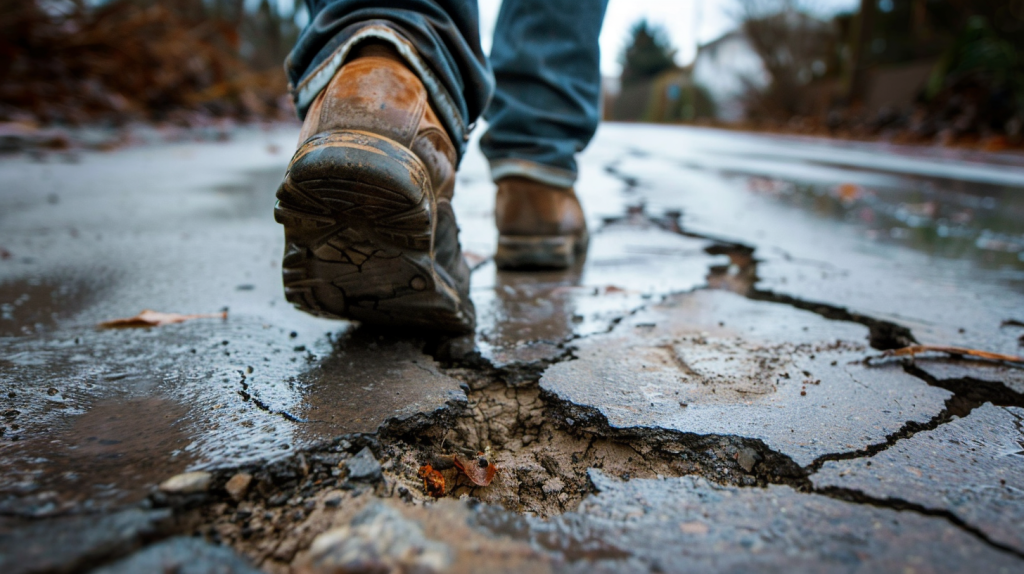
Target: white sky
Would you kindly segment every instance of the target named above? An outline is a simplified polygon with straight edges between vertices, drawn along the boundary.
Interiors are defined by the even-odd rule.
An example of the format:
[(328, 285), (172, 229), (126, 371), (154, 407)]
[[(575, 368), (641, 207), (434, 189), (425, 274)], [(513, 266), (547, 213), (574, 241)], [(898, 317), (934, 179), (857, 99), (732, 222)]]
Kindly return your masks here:
[[(610, 0), (600, 38), (602, 75), (618, 76), (622, 68), (616, 59), (628, 40), (630, 27), (645, 16), (649, 22), (663, 26), (667, 31), (673, 45), (677, 50), (677, 63), (682, 65), (690, 62), (696, 54), (697, 45), (715, 39), (734, 27), (735, 0)], [(478, 0), (481, 18), (481, 29), (485, 53), (489, 52), (491, 37), (502, 0)], [(811, 0), (817, 11), (826, 14), (855, 9), (859, 4), (859, 0)]]
[[(677, 50), (677, 64), (684, 65), (689, 63), (696, 54), (697, 46), (715, 39), (735, 27), (734, 15), (737, 10), (737, 0), (610, 0), (600, 38), (602, 74), (606, 76), (618, 76), (622, 69), (617, 60), (629, 37), (629, 31), (633, 24), (643, 18), (666, 29), (673, 45)], [(489, 53), (494, 28), (502, 0), (478, 0), (483, 49)], [(860, 0), (801, 0), (802, 5), (813, 6), (815, 12), (825, 16), (846, 10), (851, 11), (858, 7)], [(277, 0), (283, 12), (288, 13), (295, 0)], [(261, 0), (245, 0), (256, 7)]]

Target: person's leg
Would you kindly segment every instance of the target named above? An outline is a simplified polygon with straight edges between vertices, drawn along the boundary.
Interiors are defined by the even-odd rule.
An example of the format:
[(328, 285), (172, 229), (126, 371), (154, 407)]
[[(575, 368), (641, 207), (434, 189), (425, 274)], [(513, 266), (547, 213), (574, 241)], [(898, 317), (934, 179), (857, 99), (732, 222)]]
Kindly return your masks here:
[(593, 136), (600, 119), (601, 82), (598, 39), (608, 0), (504, 0), (497, 23), (490, 58), (496, 81), (495, 94), (484, 115), (489, 125), (488, 130), (481, 140), (481, 148), (491, 165), (492, 176), (496, 181), (509, 176), (519, 176), (562, 188), (570, 187), (576, 179), (575, 154), (583, 149)]
[(456, 169), (470, 124), (486, 102), (492, 82), (478, 43), (475, 2), (448, 0), (396, 0), (385, 3), (356, 0), (311, 1), (314, 17), (288, 62), (298, 109), (304, 118), (299, 145), (278, 192), (275, 218), (285, 230), (284, 283), (286, 298), (299, 308), (315, 315), (452, 332), (472, 331), (475, 313), (469, 295), (470, 274), (459, 247), (458, 230), (451, 205)]
[(430, 101), (462, 155), (473, 124), (483, 111), (493, 91), (494, 81), (489, 64), (480, 47), (477, 0), (394, 0), (387, 2), (376, 0), (306, 0), (311, 19), (285, 63), (293, 95), (300, 118), (304, 118), (310, 106), (348, 58), (352, 48), (368, 40), (379, 40), (393, 45), (423, 82), (430, 96)]
[(587, 231), (583, 212), (573, 188), (577, 173), (575, 156), (592, 138), (600, 118), (599, 36), (607, 0), (504, 0), (497, 25), (490, 59), (497, 81), (495, 95), (484, 115), (490, 126), (481, 140), (481, 148), (490, 163), (492, 177), (498, 185), (495, 218), (499, 235), (495, 261), (499, 269), (545, 268), (565, 268), (577, 263), (587, 248)]

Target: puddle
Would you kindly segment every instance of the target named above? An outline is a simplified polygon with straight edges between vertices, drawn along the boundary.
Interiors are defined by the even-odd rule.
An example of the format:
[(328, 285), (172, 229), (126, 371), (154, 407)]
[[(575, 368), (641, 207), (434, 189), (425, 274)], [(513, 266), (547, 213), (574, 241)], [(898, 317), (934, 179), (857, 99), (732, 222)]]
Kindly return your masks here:
[(492, 262), (475, 272), (472, 295), (478, 315), (477, 343), (485, 357), (500, 365), (550, 360), (564, 352), (565, 345), (575, 339), (604, 331), (625, 315), (669, 293), (690, 290), (706, 283), (709, 268), (725, 259), (707, 251), (710, 241), (681, 235), (675, 223), (678, 213), (654, 218), (647, 217), (641, 208), (635, 208), (626, 217), (607, 220), (601, 228), (592, 232), (587, 260), (568, 270), (543, 272), (507, 272), (496, 270)]
[[(942, 258), (968, 260), (986, 269), (1011, 269), (1024, 274), (1024, 188), (922, 178), (905, 178), (906, 185), (898, 187), (878, 185), (871, 186), (852, 184), (820, 185), (760, 177), (747, 177), (746, 186), (750, 192), (812, 213), (816, 216), (858, 225), (867, 237), (881, 242), (909, 248)], [(1024, 285), (1024, 275), (1017, 273), (1018, 280)]]
[(0, 448), (0, 463), (7, 469), (0, 478), (0, 509), (6, 513), (39, 516), (61, 513), (70, 510), (93, 510), (142, 500), (155, 484), (185, 469), (192, 460), (187, 448), (191, 440), (183, 430), (187, 408), (175, 401), (154, 396), (127, 400), (110, 399), (99, 401), (80, 416), (54, 425), (45, 432), (23, 441), (4, 442)]
[(74, 278), (57, 276), (31, 277), (0, 282), (0, 337), (23, 337), (51, 330), (58, 326), (59, 322), (70, 318), (101, 298), (102, 290), (99, 285)]

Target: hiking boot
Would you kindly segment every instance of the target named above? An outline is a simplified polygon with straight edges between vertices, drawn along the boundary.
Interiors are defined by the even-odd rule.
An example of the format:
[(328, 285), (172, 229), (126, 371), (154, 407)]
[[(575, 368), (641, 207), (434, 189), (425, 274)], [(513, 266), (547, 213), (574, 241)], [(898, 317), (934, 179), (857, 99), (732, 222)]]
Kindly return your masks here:
[(559, 188), (522, 177), (509, 177), (499, 179), (496, 203), (496, 223), (499, 233), (498, 248), (494, 258), (498, 269), (563, 269), (572, 266), (577, 259), (585, 254), (588, 240), (585, 218), (580, 203), (572, 188)]
[(458, 230), (451, 206), (457, 161), (455, 147), (430, 105), (424, 85), (392, 48), (383, 44), (364, 44), (336, 75), (310, 107), (300, 135), (300, 143), (277, 194), (275, 219), (285, 227), (284, 284), (286, 298), (296, 307), (317, 316), (358, 320), (367, 324), (408, 326), (452, 333), (472, 332), (476, 316), (468, 295), (470, 274), (458, 242)]

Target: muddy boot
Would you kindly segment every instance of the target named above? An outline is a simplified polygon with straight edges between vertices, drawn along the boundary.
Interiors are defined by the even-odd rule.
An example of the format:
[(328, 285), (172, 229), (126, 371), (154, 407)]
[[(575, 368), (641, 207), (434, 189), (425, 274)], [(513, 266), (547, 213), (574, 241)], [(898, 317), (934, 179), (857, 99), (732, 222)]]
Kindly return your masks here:
[(351, 319), (375, 325), (400, 325), (454, 333), (472, 332), (476, 318), (468, 293), (470, 273), (458, 244), (458, 230), (450, 203), (453, 193), (457, 151), (430, 105), (424, 85), (388, 45), (364, 44), (341, 69), (309, 109), (300, 137), (300, 144), (278, 193), (274, 219), (285, 226), (284, 283), (286, 298), (297, 307), (316, 316)]
[(499, 269), (562, 269), (570, 267), (577, 259), (585, 254), (588, 240), (585, 218), (580, 203), (572, 188), (560, 188), (519, 177), (506, 177), (497, 182), (498, 187), (495, 213), (499, 239), (495, 262)]

